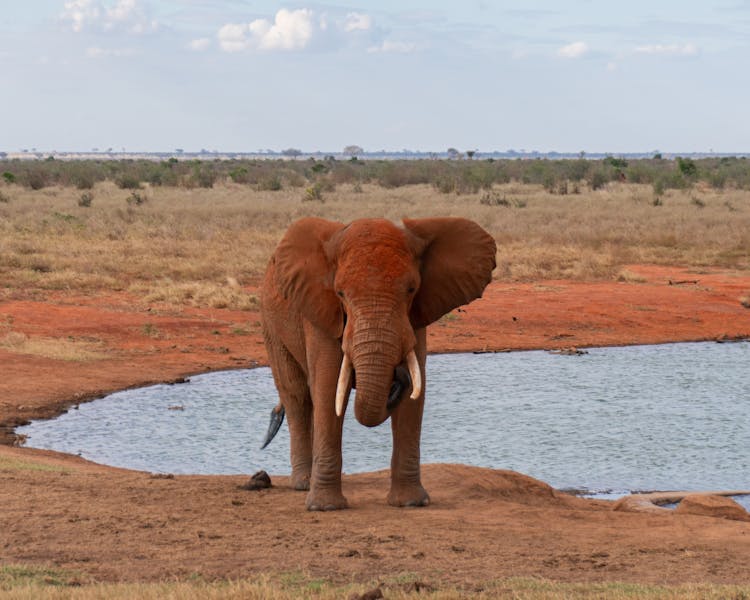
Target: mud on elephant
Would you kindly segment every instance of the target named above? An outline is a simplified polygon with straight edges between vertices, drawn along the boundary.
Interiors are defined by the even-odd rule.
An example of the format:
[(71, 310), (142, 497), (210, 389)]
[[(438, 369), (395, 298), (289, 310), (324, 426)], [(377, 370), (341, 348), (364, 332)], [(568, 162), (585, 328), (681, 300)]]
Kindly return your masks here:
[(309, 490), (306, 503), (309, 510), (334, 510), (348, 506), (341, 487), (343, 417), (351, 389), (356, 388), (355, 417), (363, 426), (378, 426), (390, 416), (393, 439), (389, 503), (398, 506), (424, 506), (430, 501), (420, 479), (420, 440), (425, 388), (426, 326), (451, 310), (480, 296), (491, 278), (497, 248), (492, 237), (473, 221), (459, 218), (404, 219), (402, 228), (384, 219), (362, 219), (346, 225), (317, 218), (304, 218), (291, 225), (268, 264), (261, 295), (261, 310), (265, 343), (281, 404), (274, 411), (268, 442), (286, 413), (291, 439), (292, 484), (297, 490)]

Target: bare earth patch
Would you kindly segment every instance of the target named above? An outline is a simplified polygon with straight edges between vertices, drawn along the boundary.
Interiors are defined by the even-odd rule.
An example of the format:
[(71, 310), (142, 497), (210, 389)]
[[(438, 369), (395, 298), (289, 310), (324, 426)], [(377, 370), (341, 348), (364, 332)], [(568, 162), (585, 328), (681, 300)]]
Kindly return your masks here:
[[(104, 356), (97, 360), (57, 358), (0, 347), (0, 436), (6, 445), (0, 447), (0, 564), (46, 565), (81, 572), (99, 581), (154, 581), (186, 577), (235, 578), (260, 573), (306, 573), (340, 582), (367, 581), (406, 572), (416, 580), (480, 590), (482, 583), (505, 577), (528, 576), (571, 582), (622, 581), (656, 583), (710, 582), (750, 583), (750, 523), (692, 515), (615, 512), (610, 502), (581, 500), (559, 493), (543, 483), (517, 473), (455, 465), (424, 465), (424, 482), (433, 499), (429, 508), (397, 509), (386, 506), (387, 471), (346, 476), (343, 484), (352, 509), (330, 514), (304, 512), (304, 495), (291, 489), (287, 478), (272, 475), (273, 488), (251, 492), (239, 488), (249, 477), (183, 476), (168, 478), (92, 464), (73, 456), (13, 447), (13, 426), (32, 418), (51, 417), (70, 406), (117, 389), (163, 381), (210, 370), (251, 367), (266, 362), (256, 309), (195, 308), (148, 301), (122, 291), (92, 294), (16, 292), (0, 303), (0, 340), (14, 332), (28, 340), (93, 340)], [(430, 351), (485, 351), (740, 338), (750, 336), (750, 313), (736, 300), (750, 289), (750, 278), (727, 271), (688, 272), (684, 269), (630, 265), (624, 281), (600, 282), (545, 281), (538, 284), (493, 282), (481, 299), (428, 329)]]

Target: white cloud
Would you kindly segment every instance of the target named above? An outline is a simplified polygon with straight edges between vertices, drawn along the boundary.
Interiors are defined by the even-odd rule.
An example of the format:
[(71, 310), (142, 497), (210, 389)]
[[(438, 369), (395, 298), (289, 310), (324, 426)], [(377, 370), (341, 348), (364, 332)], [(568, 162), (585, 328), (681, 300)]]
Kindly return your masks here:
[(250, 43), (247, 37), (248, 29), (248, 25), (244, 24), (226, 24), (220, 28), (217, 35), (221, 49), (227, 52), (236, 52), (241, 51), (249, 47)]
[[(281, 51), (303, 50), (315, 43), (316, 48), (326, 47), (332, 48), (344, 43), (345, 36), (350, 35), (354, 36), (363, 32), (373, 33), (373, 21), (369, 14), (350, 12), (344, 17), (330, 17), (326, 14), (316, 14), (313, 10), (302, 8), (297, 10), (279, 9), (272, 19), (260, 18), (248, 23), (227, 23), (220, 28), (217, 33), (218, 42), (221, 49), (227, 52), (238, 52), (248, 50)], [(386, 43), (386, 50), (378, 49), (380, 51), (396, 51), (394, 46)]]
[(588, 45), (584, 42), (574, 42), (558, 49), (557, 55), (564, 58), (579, 58), (586, 54), (589, 50)]
[(192, 50), (197, 51), (203, 51), (209, 48), (211, 44), (210, 38), (200, 38), (189, 41), (188, 47)]
[(349, 32), (361, 30), (369, 30), (372, 26), (372, 20), (370, 16), (366, 14), (352, 12), (352, 13), (347, 14), (344, 24), (344, 31)]
[(615, 61), (611, 61), (607, 63), (606, 67), (606, 71), (609, 72), (613, 72), (618, 70), (618, 65)]
[(218, 33), (220, 47), (227, 52), (236, 52), (252, 48), (257, 48), (263, 50), (300, 50), (306, 47), (312, 39), (314, 27), (312, 10), (306, 9), (298, 9), (293, 11), (282, 9), (276, 13), (273, 23), (266, 19), (257, 19), (248, 24), (236, 24), (230, 23), (223, 26)]
[(369, 47), (367, 51), (370, 53), (375, 53), (379, 52), (386, 53), (410, 53), (416, 51), (416, 44), (412, 43), (385, 40), (379, 45)]
[(70, 0), (65, 2), (61, 17), (62, 21), (68, 21), (72, 30), (77, 33), (87, 30), (107, 31), (120, 30), (135, 34), (142, 34), (158, 30), (158, 22), (149, 18), (144, 8), (139, 4), (139, 0), (118, 0), (113, 4), (108, 5), (100, 0)]
[(673, 56), (694, 56), (698, 54), (698, 48), (692, 43), (681, 45), (676, 44), (668, 45), (657, 44), (640, 46), (635, 48), (635, 52), (638, 54), (654, 55)]

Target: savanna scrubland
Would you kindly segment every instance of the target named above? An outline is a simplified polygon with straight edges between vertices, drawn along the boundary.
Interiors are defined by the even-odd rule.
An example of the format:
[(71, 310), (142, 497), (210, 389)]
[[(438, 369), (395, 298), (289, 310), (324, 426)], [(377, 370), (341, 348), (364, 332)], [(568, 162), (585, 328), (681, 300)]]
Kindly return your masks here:
[[(245, 367), (265, 362), (258, 320), (256, 285), (277, 242), (291, 221), (308, 214), (345, 222), (361, 217), (463, 216), (477, 221), (498, 241), (498, 268), (484, 298), (430, 327), (431, 351), (481, 350), (741, 337), (750, 332), (750, 166), (745, 158), (625, 160), (610, 156), (606, 160), (230, 161), (0, 161), (0, 433), (5, 444), (20, 443), (12, 428), (30, 418), (47, 417), (108, 391), (215, 369)], [(353, 509), (334, 515), (306, 514), (300, 497), (274, 476), (275, 488), (255, 495), (238, 489), (241, 477), (158, 477), (99, 466), (68, 456), (0, 445), (0, 590), (14, 597), (344, 597), (380, 587), (385, 597), (590, 597), (741, 598), (750, 594), (746, 565), (750, 557), (750, 524), (705, 517), (614, 513), (607, 504), (571, 499), (518, 475), (467, 467), (430, 465), (424, 469), (434, 506), (414, 511), (390, 509), (381, 498), (386, 472), (344, 477)]]

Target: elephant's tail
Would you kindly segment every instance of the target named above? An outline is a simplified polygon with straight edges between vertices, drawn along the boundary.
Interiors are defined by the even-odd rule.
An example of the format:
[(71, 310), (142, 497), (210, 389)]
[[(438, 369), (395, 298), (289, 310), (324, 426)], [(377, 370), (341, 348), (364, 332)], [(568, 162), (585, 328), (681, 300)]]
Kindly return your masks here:
[(260, 449), (265, 449), (275, 437), (279, 430), (284, 420), (285, 412), (283, 405), (279, 404), (272, 409), (269, 426), (263, 443)]

